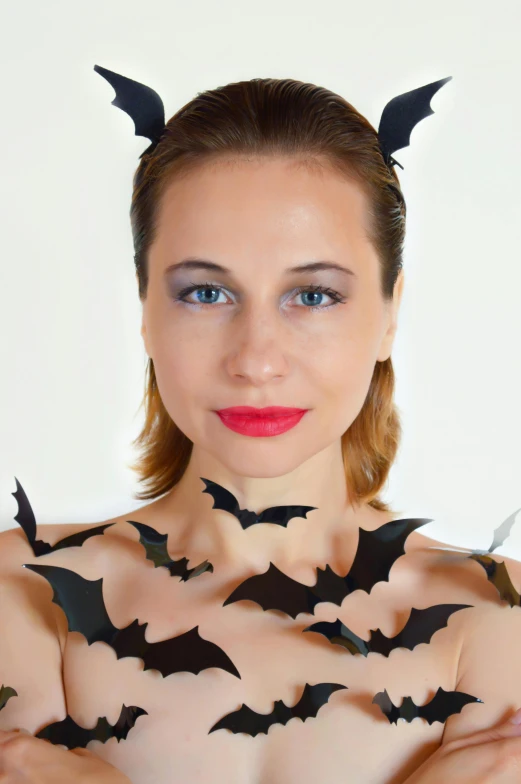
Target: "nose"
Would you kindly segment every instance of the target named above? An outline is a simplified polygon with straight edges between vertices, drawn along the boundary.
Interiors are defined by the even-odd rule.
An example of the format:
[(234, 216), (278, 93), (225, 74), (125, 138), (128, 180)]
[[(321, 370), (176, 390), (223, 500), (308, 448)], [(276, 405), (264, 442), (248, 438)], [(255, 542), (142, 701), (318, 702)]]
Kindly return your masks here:
[(287, 357), (287, 346), (288, 336), (282, 334), (282, 330), (277, 323), (277, 317), (265, 314), (260, 315), (252, 311), (248, 314), (244, 313), (233, 323), (233, 337), (230, 337), (230, 346), (226, 359), (227, 372), (232, 376), (243, 378), (254, 386), (261, 386), (276, 378), (287, 376), (289, 369)]

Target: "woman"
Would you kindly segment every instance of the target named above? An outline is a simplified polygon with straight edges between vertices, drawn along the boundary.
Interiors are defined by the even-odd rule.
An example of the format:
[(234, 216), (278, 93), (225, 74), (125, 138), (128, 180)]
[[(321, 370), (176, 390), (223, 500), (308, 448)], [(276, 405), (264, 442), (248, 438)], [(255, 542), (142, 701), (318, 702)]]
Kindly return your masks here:
[[(399, 446), (400, 423), (393, 401), (392, 351), (404, 281), (401, 259), (405, 228), (405, 207), (384, 122), (379, 133), (346, 101), (323, 88), (288, 80), (250, 80), (200, 94), (165, 124), (160, 99), (148, 90), (144, 115), (129, 111), (129, 80), (95, 66), (119, 90), (118, 105), (134, 117), (137, 132), (151, 139), (135, 175), (131, 214), (139, 295), (143, 306), (142, 335), (149, 358), (145, 425), (137, 441), (142, 454), (135, 466), (147, 489), (135, 497), (152, 502), (100, 525), (40, 525), (37, 537), (51, 545), (79, 532), (85, 544), (38, 549), (27, 522), (2, 534), (2, 682), (16, 690), (0, 712), (0, 761), (9, 781), (68, 782), (74, 777), (86, 782), (288, 784), (331, 780), (373, 784), (518, 781), (521, 753), (520, 724), (506, 723), (521, 704), (517, 666), (521, 649), (521, 612), (502, 599), (483, 567), (493, 561), (448, 553), (418, 530), (428, 519), (404, 521), (379, 498)], [(101, 717), (116, 726), (124, 705), (140, 711), (126, 734), (74, 750), (31, 736), (69, 716), (81, 728), (93, 728)], [(78, 620), (82, 588), (53, 594), (53, 579), (66, 573), (48, 567), (60, 567), (102, 585), (103, 603), (117, 636), (89, 635)], [(428, 634), (411, 611), (451, 604), (444, 619)], [(178, 663), (177, 652), (146, 660), (153, 644), (191, 634)], [(261, 420), (229, 408), (295, 407), (299, 411)], [(438, 693), (434, 714), (412, 708), (407, 721), (393, 722), (392, 705), (428, 704)], [(146, 625), (145, 641), (118, 643), (117, 630)], [(156, 533), (168, 537), (169, 568), (162, 568)], [(410, 617), (413, 641), (384, 642), (404, 629)], [(438, 689), (465, 695), (449, 697), (444, 719)], [(511, 579), (520, 586), (519, 563), (506, 561)], [(84, 608), (101, 618), (89, 587)], [(262, 511), (288, 505), (305, 507), (270, 513)]]

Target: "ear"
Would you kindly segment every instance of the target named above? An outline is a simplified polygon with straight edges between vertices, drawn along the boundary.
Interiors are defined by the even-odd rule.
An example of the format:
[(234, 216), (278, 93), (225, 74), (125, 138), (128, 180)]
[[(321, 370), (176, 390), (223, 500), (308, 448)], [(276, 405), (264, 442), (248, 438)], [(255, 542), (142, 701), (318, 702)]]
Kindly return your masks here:
[(389, 304), (388, 317), (389, 323), (386, 331), (383, 337), (379, 353), (377, 359), (379, 361), (383, 361), (389, 358), (397, 329), (398, 317), (398, 313), (403, 293), (404, 279), (403, 269), (401, 269), (396, 280), (393, 291), (393, 298)]
[(150, 353), (148, 345), (148, 338), (144, 313), (143, 313), (140, 333), (143, 339), (143, 340), (145, 351), (150, 358)]

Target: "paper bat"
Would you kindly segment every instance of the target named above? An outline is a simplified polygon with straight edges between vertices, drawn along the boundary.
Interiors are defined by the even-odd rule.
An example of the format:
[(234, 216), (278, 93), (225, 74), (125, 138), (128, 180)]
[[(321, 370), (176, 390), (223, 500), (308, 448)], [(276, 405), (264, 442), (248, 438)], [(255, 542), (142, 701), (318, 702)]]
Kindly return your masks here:
[(133, 657), (142, 658), (145, 669), (157, 669), (164, 677), (176, 672), (191, 672), (196, 674), (205, 669), (216, 667), (224, 670), (240, 678), (240, 674), (226, 653), (217, 645), (201, 637), (197, 626), (178, 636), (150, 644), (145, 638), (146, 623), (140, 624), (137, 619), (122, 630), (113, 625), (108, 615), (103, 598), (102, 589), (103, 578), (96, 580), (87, 580), (72, 570), (52, 565), (22, 564), (27, 568), (46, 578), (53, 589), (53, 601), (64, 611), (67, 618), (69, 632), (77, 631), (84, 635), (88, 642), (103, 641), (113, 648), (118, 658)]
[(285, 725), (293, 718), (299, 718), (304, 722), (307, 718), (316, 717), (320, 708), (328, 702), (332, 693), (340, 689), (348, 689), (344, 685), (332, 683), (321, 683), (311, 686), (306, 683), (301, 698), (293, 707), (289, 707), (281, 700), (277, 700), (272, 711), (268, 714), (257, 713), (246, 705), (242, 705), (240, 709), (226, 715), (211, 728), (208, 734), (219, 729), (230, 729), (234, 734), (244, 733), (253, 737), (260, 733), (267, 734), (270, 727), (275, 724)]
[(0, 710), (4, 708), (10, 698), (14, 696), (18, 696), (17, 692), (11, 687), (2, 685), (0, 688)]
[(384, 635), (379, 629), (371, 630), (369, 642), (364, 640), (358, 636), (338, 619), (334, 622), (318, 622), (306, 628), (304, 632), (316, 632), (322, 634), (333, 644), (339, 645), (352, 654), (361, 654), (366, 657), (369, 653), (377, 653), (387, 657), (391, 651), (397, 648), (412, 650), (421, 643), (429, 643), (433, 635), (439, 630), (447, 626), (449, 617), (455, 612), (473, 606), (464, 604), (437, 604), (424, 609), (412, 608), (410, 616), (406, 624), (398, 634), (390, 638)]
[(404, 169), (392, 156), (392, 152), (410, 146), (410, 136), (413, 129), (422, 119), (434, 114), (430, 102), (435, 93), (445, 84), (453, 78), (448, 77), (399, 95), (387, 103), (382, 113), (378, 130), (379, 143), (386, 162), (392, 166), (397, 165)]
[(118, 741), (126, 739), (129, 732), (134, 726), (137, 719), (143, 715), (148, 715), (147, 711), (139, 707), (123, 705), (119, 718), (115, 725), (110, 725), (105, 717), (99, 718), (95, 727), (90, 729), (86, 729), (77, 724), (69, 715), (63, 720), (49, 724), (34, 736), (49, 741), (56, 745), (65, 745), (68, 749), (85, 748), (90, 741), (97, 740), (104, 743), (110, 738), (115, 737)]
[(123, 76), (98, 65), (94, 65), (94, 70), (107, 80), (115, 90), (116, 96), (111, 104), (122, 110), (130, 116), (134, 123), (136, 136), (142, 136), (151, 140), (152, 144), (139, 156), (141, 158), (155, 147), (165, 129), (165, 114), (163, 102), (159, 95), (151, 88), (127, 77)]
[(265, 610), (274, 609), (279, 610), (295, 618), (300, 612), (313, 613), (315, 606), (321, 602), (329, 602), (340, 606), (347, 595), (357, 590), (362, 590), (369, 593), (376, 583), (388, 580), (390, 570), (396, 560), (405, 552), (404, 547), (407, 538), (412, 531), (433, 520), (424, 518), (410, 518), (390, 521), (372, 532), (359, 528), (359, 539), (354, 561), (347, 575), (341, 576), (335, 573), (328, 564), (325, 569), (317, 568), (317, 582), (310, 587), (289, 577), (282, 572), (271, 562), (267, 571), (259, 575), (255, 575), (243, 581), (224, 602), (223, 606), (237, 601), (246, 600), (254, 601)]
[(17, 488), (12, 494), (16, 499), (18, 506), (18, 511), (14, 519), (19, 523), (23, 530), (36, 557), (68, 547), (80, 546), (90, 537), (102, 534), (108, 528), (115, 524), (114, 523), (104, 524), (89, 528), (66, 537), (60, 540), (52, 546), (45, 541), (36, 539), (36, 521), (32, 508), (25, 492), (15, 476)]
[(178, 560), (172, 560), (168, 554), (167, 545), (168, 534), (161, 534), (153, 528), (145, 524), (129, 520), (126, 520), (137, 529), (140, 535), (139, 541), (145, 548), (147, 560), (151, 560), (155, 565), (155, 567), (163, 566), (167, 567), (172, 576), (180, 576), (182, 581), (186, 581), (205, 572), (213, 572), (213, 565), (207, 560), (188, 570), (188, 559), (184, 557)]
[(514, 586), (512, 582), (506, 566), (503, 561), (499, 562), (495, 561), (491, 555), (475, 553), (467, 556), (481, 565), (486, 572), (488, 580), (496, 587), (501, 599), (505, 600), (509, 603), (511, 607), (517, 606), (521, 606), (521, 596)]
[(460, 691), (445, 691), (440, 687), (432, 699), (423, 706), (416, 705), (410, 696), (404, 697), (402, 705), (398, 707), (393, 704), (386, 690), (375, 695), (372, 702), (378, 705), (391, 723), (397, 723), (398, 719), (403, 719), (410, 724), (415, 718), (423, 718), (430, 724), (437, 722), (445, 722), (449, 716), (460, 713), (465, 705), (471, 703), (483, 703), (480, 699)]
[(239, 521), (244, 530), (255, 524), (270, 523), (286, 527), (289, 520), (295, 517), (303, 517), (307, 519), (307, 513), (318, 508), (309, 506), (293, 505), (287, 505), (271, 507), (258, 514), (246, 509), (241, 509), (234, 495), (228, 490), (214, 482), (200, 477), (207, 487), (201, 492), (210, 494), (214, 501), (212, 508), (225, 510), (235, 516)]

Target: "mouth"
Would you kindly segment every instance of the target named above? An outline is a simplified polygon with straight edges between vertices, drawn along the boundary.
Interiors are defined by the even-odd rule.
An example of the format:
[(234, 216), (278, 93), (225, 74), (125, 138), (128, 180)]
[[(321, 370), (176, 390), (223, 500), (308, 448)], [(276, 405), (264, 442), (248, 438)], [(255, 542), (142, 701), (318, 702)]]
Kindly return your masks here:
[(262, 409), (257, 409), (249, 407), (232, 407), (215, 411), (221, 421), (227, 428), (243, 435), (254, 437), (272, 437), (283, 433), (295, 427), (309, 410), (283, 407), (269, 407)]

